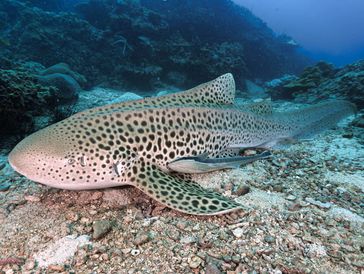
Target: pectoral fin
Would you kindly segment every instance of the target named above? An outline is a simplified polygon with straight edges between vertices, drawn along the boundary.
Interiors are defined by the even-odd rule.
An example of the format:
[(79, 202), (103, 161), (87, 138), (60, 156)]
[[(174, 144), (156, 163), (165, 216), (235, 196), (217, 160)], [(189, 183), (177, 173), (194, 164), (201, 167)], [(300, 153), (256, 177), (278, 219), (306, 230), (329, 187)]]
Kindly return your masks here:
[(243, 207), (241, 205), (229, 199), (218, 193), (203, 188), (195, 183), (182, 180), (169, 174), (163, 172), (156, 166), (150, 163), (139, 160), (132, 168), (133, 171), (130, 175), (129, 179), (131, 184), (137, 187), (145, 193), (161, 203), (169, 207), (182, 212), (195, 215), (213, 215), (222, 214), (236, 210)]

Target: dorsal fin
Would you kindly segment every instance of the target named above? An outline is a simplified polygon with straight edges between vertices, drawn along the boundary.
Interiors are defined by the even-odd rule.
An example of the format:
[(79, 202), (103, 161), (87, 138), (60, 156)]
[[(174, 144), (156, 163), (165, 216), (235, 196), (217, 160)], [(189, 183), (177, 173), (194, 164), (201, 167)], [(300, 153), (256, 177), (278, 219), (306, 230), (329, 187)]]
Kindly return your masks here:
[(235, 82), (232, 73), (227, 73), (213, 80), (199, 85), (191, 89), (178, 93), (171, 95), (177, 97), (182, 95), (190, 97), (195, 103), (220, 104), (233, 104), (235, 99)]
[(209, 82), (197, 86), (188, 90), (156, 97), (150, 97), (142, 99), (129, 101), (98, 107), (91, 110), (87, 110), (76, 115), (94, 114), (98, 115), (113, 112), (133, 110), (149, 108), (175, 106), (192, 106), (225, 105), (233, 104), (235, 97), (235, 82), (232, 73), (227, 73)]
[(261, 101), (260, 101), (246, 106), (247, 110), (255, 114), (262, 115), (270, 115), (273, 113), (273, 109), (272, 104), (270, 99), (266, 99)]

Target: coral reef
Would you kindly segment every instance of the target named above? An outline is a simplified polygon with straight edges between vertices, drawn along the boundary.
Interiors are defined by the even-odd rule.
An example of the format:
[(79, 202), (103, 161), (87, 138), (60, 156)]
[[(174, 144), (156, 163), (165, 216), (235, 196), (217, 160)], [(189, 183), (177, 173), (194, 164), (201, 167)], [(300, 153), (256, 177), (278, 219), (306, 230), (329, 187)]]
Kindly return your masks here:
[(72, 71), (68, 64), (64, 63), (59, 63), (44, 69), (41, 73), (41, 75), (46, 75), (53, 74), (57, 73), (67, 75), (71, 77), (79, 83), (80, 85), (85, 86), (87, 82), (86, 78), (82, 75), (76, 72)]
[[(1, 58), (32, 60), (48, 66), (61, 62), (65, 62), (88, 78), (88, 87), (79, 82), (84, 89), (99, 84), (103, 84), (113, 87), (128, 87), (149, 90), (173, 84), (183, 88), (211, 79), (228, 71), (234, 73), (238, 86), (243, 86), (246, 79), (260, 78), (266, 80), (279, 76), (284, 73), (297, 73), (309, 62), (296, 51), (297, 45), (289, 44), (289, 40), (278, 37), (260, 20), (245, 9), (234, 4), (229, 0), (218, 0), (179, 1), (175, 0), (163, 1), (116, 1), (112, 0), (68, 1), (59, 0), (47, 1), (3, 0), (0, 4), (0, 30), (2, 34), (0, 38)], [(60, 66), (51, 70), (65, 69)]]
[(50, 74), (41, 76), (37, 76), (37, 81), (38, 79), (39, 83), (45, 86), (54, 86), (58, 88), (59, 92), (58, 92), (54, 94), (56, 98), (62, 102), (75, 100), (76, 99), (81, 88), (76, 80), (70, 76), (60, 73), (52, 73), (54, 74)]
[(57, 88), (58, 92), (54, 93), (55, 100), (60, 104), (74, 103), (77, 99), (79, 94), (82, 89), (80, 85), (86, 86), (87, 82), (84, 76), (78, 73), (73, 71), (66, 63), (58, 63), (39, 72), (36, 77), (39, 83), (45, 86), (53, 86)]
[(56, 122), (69, 116), (74, 113), (72, 109), (78, 97), (79, 92), (83, 90), (74, 78), (75, 76), (81, 83), (86, 84), (84, 77), (76, 72), (72, 71), (66, 64), (61, 63), (45, 69), (41, 64), (34, 62), (12, 62), (11, 65), (15, 69), (0, 69), (0, 136), (2, 137), (11, 134), (28, 134), (35, 130)]
[(336, 69), (332, 65), (322, 62), (320, 62), (313, 66), (306, 68), (300, 76), (301, 77), (289, 76), (285, 76), (280, 79), (276, 79), (266, 84), (266, 86), (273, 99), (293, 99), (297, 102), (316, 102), (325, 99), (346, 99), (351, 101), (356, 104), (359, 109), (364, 108), (364, 60), (348, 65), (340, 69)]
[(27, 72), (12, 70), (0, 70), (0, 134), (4, 135), (12, 133), (26, 133), (32, 130), (34, 123), (33, 116), (38, 116), (47, 113), (53, 105), (53, 98), (52, 94), (58, 90), (54, 87), (45, 87), (37, 84), (34, 75)]

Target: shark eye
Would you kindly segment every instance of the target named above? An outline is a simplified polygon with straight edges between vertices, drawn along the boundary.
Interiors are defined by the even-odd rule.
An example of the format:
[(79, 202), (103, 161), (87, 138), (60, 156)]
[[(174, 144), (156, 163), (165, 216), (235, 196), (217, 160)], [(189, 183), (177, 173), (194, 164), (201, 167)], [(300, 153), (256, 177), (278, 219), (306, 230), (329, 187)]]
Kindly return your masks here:
[(69, 158), (67, 161), (68, 164), (70, 165), (76, 162), (75, 161), (73, 158)]
[(79, 156), (79, 161), (81, 166), (84, 167), (86, 166), (86, 157), (85, 156), (81, 156), (80, 158)]

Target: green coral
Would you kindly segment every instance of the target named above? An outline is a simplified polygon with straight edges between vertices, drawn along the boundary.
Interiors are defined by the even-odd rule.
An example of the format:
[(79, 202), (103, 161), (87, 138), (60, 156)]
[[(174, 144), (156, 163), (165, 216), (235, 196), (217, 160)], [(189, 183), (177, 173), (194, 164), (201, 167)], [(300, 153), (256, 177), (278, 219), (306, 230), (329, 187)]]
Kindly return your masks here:
[(20, 133), (28, 132), (32, 130), (34, 122), (32, 117), (44, 114), (52, 107), (52, 94), (56, 91), (54, 87), (44, 87), (36, 83), (36, 81), (33, 75), (27, 72), (16, 70), (0, 70), (0, 130), (1, 134)]

